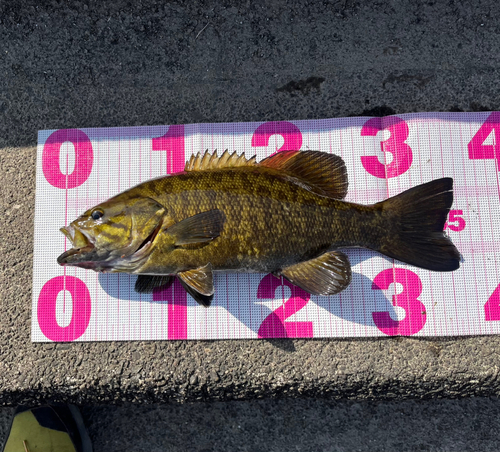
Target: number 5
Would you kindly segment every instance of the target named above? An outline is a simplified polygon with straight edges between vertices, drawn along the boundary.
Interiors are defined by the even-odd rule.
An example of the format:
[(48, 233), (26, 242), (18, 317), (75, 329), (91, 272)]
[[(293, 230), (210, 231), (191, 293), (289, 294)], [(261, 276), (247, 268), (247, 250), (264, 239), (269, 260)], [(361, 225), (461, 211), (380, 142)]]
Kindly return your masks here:
[[(464, 211), (460, 210), (451, 210), (449, 213), (449, 221), (445, 223), (445, 225), (444, 229), (449, 228), (450, 230), (458, 232), (463, 230), (465, 228), (466, 224), (464, 219), (462, 216)], [(456, 222), (456, 224), (450, 224), (453, 223)]]

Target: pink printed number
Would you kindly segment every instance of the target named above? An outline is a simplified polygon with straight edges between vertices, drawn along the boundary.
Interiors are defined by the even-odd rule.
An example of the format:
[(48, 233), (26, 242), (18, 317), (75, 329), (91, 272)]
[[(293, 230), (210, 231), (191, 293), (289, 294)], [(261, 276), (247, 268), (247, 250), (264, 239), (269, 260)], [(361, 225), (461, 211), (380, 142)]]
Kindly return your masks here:
[(282, 121), (280, 122), (268, 122), (260, 125), (253, 134), (251, 143), (252, 147), (264, 147), (268, 146), (270, 137), (277, 134), (282, 136), (284, 140), (283, 145), (276, 151), (279, 152), (293, 150), (300, 150), (302, 143), (302, 135), (297, 126), (289, 122)]
[(187, 339), (187, 294), (177, 279), (166, 289), (162, 290), (155, 289), (153, 292), (153, 301), (168, 301), (168, 339), (175, 340)]
[[(82, 131), (78, 129), (62, 129), (54, 132), (49, 136), (44, 145), (42, 156), (42, 165), (43, 173), (48, 183), (57, 188), (64, 189), (71, 189), (82, 185), (88, 178), (92, 170), (93, 160), (93, 151), (91, 142), (88, 136)], [(72, 142), (75, 152), (75, 165), (72, 174), (62, 174), (59, 161), (61, 145), (66, 142)]]
[(500, 320), (500, 284), (492, 294), (484, 306), (485, 314), (485, 321), (496, 321)]
[[(38, 322), (41, 330), (48, 339), (58, 342), (63, 342), (74, 341), (84, 334), (89, 324), (91, 313), (91, 301), (89, 292), (85, 283), (78, 278), (71, 276), (58, 276), (50, 280), (43, 286), (38, 299), (37, 314)], [(70, 323), (66, 327), (62, 327), (57, 323), (56, 316), (56, 305), (58, 293), (64, 290), (68, 291), (71, 295), (71, 300), (68, 302), (73, 302), (72, 317)]]
[(366, 171), (373, 176), (384, 179), (396, 177), (404, 173), (410, 168), (412, 161), (412, 150), (405, 142), (409, 134), (409, 128), (406, 122), (397, 116), (384, 117), (384, 123), (388, 124), (382, 129), (382, 118), (370, 118), (363, 126), (361, 132), (361, 136), (376, 136), (380, 130), (387, 130), (392, 134), (388, 139), (380, 143), (382, 151), (392, 154), (393, 160), (388, 164), (381, 163), (377, 156), (361, 156), (361, 162)]
[(465, 220), (463, 217), (463, 211), (461, 210), (450, 210), (449, 214), (449, 218), (447, 222), (445, 224), (444, 229), (450, 229), (450, 230), (458, 232), (463, 230), (464, 229), (466, 225)]
[[(168, 301), (168, 339), (174, 340), (187, 339), (187, 294), (176, 278), (175, 280), (166, 290), (153, 290), (153, 301)], [(171, 125), (165, 135), (152, 139), (152, 151), (165, 151), (167, 154), (167, 163), (166, 174), (172, 174), (184, 171), (185, 161), (185, 152), (184, 125)]]
[(180, 172), (184, 170), (185, 162), (184, 130), (184, 125), (171, 125), (166, 134), (160, 137), (154, 138), (152, 140), (152, 151), (165, 151), (167, 154), (167, 163), (166, 174), (170, 174)]
[[(481, 126), (468, 145), (468, 149), (469, 159), (495, 159), (497, 163), (497, 168), (500, 172), (500, 112), (493, 112)], [(493, 144), (487, 145), (483, 144), (494, 130), (494, 137)]]
[(372, 314), (375, 325), (384, 333), (391, 336), (400, 335), (407, 336), (412, 335), (418, 332), (424, 327), (426, 320), (426, 310), (424, 304), (417, 297), (422, 293), (422, 284), (419, 277), (414, 273), (409, 270), (398, 268), (384, 270), (375, 277), (372, 286), (372, 290), (384, 290), (388, 289), (391, 283), (399, 283), (403, 285), (403, 292), (399, 294), (393, 295), (392, 305), (403, 308), (406, 312), (406, 317), (402, 320), (393, 320), (387, 311), (383, 312), (373, 312)]
[(259, 338), (281, 338), (286, 337), (290, 338), (309, 337), (313, 337), (313, 327), (312, 322), (285, 322), (285, 320), (305, 306), (308, 302), (310, 298), (310, 294), (287, 281), (281, 278), (277, 278), (270, 273), (261, 280), (258, 288), (257, 295), (257, 299), (270, 299), (275, 297), (276, 289), (287, 285), (291, 290), (291, 297), (281, 306), (267, 316), (261, 325), (258, 331)]

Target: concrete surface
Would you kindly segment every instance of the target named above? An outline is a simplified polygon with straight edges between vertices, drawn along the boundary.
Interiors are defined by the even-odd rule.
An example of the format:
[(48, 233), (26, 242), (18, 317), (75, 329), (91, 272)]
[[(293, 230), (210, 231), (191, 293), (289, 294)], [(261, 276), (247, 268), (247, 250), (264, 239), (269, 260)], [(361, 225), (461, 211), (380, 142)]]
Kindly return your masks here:
[[(382, 452), (426, 451), (431, 452), (497, 452), (500, 448), (499, 428), (500, 400), (488, 398), (471, 398), (458, 400), (375, 402), (342, 402), (319, 400), (294, 400), (202, 403), (163, 406), (133, 405), (114, 407), (85, 407), (81, 409), (95, 452), (209, 452), (213, 451), (250, 452)], [(9, 428), (11, 410), (3, 407), (0, 411), (0, 442)]]
[(494, 0), (469, 1), (319, 2), (305, 0), (229, 2), (212, 0), (193, 2), (118, 1), (107, 3), (90, 1), (70, 2), (25, 0), (0, 2), (0, 218), (2, 269), (0, 276), (0, 403), (13, 405), (22, 401), (62, 400), (80, 403), (221, 400), (290, 396), (317, 396), (333, 398), (377, 399), (483, 396), (500, 394), (500, 337), (423, 340), (407, 338), (360, 340), (309, 340), (34, 344), (30, 342), (32, 254), (36, 133), (38, 129), (207, 122), (321, 118), (350, 115), (403, 113), (413, 111), (499, 109), (500, 28)]

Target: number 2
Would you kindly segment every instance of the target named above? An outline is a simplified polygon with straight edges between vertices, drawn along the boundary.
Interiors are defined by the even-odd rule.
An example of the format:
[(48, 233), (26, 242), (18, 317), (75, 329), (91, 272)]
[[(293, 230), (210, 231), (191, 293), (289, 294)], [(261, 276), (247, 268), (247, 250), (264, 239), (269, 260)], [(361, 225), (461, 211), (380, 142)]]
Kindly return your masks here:
[(302, 135), (299, 129), (294, 124), (284, 121), (279, 122), (267, 122), (258, 126), (252, 137), (251, 143), (252, 147), (263, 147), (268, 146), (270, 137), (277, 134), (282, 136), (284, 140), (283, 145), (276, 151), (279, 152), (293, 150), (300, 150), (302, 143)]
[(258, 288), (257, 295), (257, 299), (267, 299), (274, 298), (276, 290), (280, 287), (286, 286), (290, 288), (291, 292), (291, 297), (281, 306), (268, 315), (262, 323), (258, 331), (259, 338), (281, 338), (286, 337), (290, 338), (309, 337), (313, 337), (313, 327), (312, 322), (285, 322), (285, 320), (305, 306), (308, 302), (310, 298), (310, 294), (285, 280), (268, 274), (261, 281)]
[(485, 321), (496, 321), (500, 320), (500, 284), (492, 294), (484, 306), (485, 314)]

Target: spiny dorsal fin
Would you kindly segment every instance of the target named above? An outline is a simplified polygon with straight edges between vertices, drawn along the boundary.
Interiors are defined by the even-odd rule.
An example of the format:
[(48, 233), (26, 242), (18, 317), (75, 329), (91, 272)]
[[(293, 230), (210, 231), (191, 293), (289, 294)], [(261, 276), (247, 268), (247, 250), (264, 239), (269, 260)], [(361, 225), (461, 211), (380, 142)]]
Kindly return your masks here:
[(230, 168), (252, 166), (256, 166), (256, 156), (247, 159), (245, 154), (237, 155), (236, 151), (231, 153), (227, 150), (219, 157), (215, 150), (212, 155), (207, 150), (205, 153), (193, 154), (185, 166), (185, 172), (208, 170), (224, 168)]
[(338, 199), (342, 199), (346, 196), (348, 187), (347, 170), (344, 162), (340, 156), (334, 155), (319, 151), (284, 151), (275, 154), (259, 162), (259, 165), (275, 169), (294, 177), (307, 184), (311, 191), (323, 195)]
[(244, 154), (238, 156), (236, 152), (231, 153), (227, 149), (220, 157), (215, 153), (209, 154), (207, 150), (204, 154), (192, 155), (185, 167), (185, 172), (195, 171), (255, 166), (261, 166), (271, 168), (296, 178), (308, 186), (310, 190), (318, 194), (338, 199), (342, 199), (346, 196), (348, 184), (346, 167), (341, 157), (319, 151), (288, 151), (278, 152), (256, 164), (256, 155), (247, 160)]

